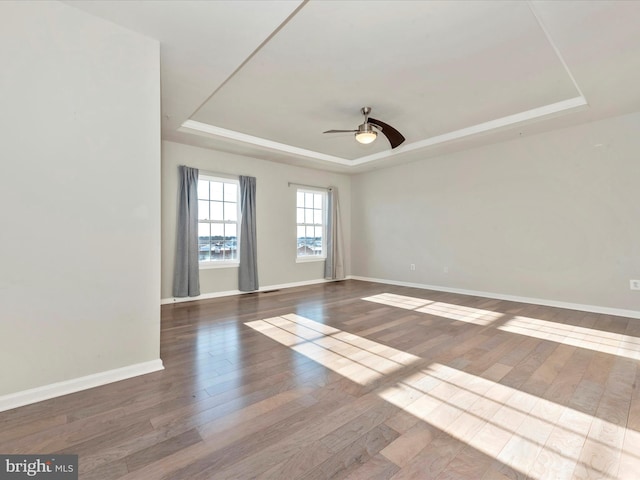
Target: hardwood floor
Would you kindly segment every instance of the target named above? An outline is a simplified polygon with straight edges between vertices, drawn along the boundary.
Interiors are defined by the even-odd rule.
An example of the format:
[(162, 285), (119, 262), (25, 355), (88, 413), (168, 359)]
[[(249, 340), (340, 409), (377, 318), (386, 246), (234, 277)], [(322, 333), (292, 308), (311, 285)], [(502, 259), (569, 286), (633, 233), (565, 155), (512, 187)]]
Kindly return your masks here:
[(0, 453), (78, 453), (81, 480), (140, 479), (395, 479), (640, 479), (640, 320), (351, 280), (321, 285), (162, 306), (161, 353), (166, 370), (0, 413)]

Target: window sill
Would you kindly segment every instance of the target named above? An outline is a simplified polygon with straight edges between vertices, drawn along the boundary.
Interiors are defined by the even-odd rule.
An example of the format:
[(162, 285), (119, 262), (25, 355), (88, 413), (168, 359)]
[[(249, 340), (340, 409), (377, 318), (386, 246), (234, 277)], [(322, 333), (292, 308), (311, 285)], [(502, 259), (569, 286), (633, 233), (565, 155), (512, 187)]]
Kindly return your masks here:
[(327, 258), (325, 256), (307, 256), (303, 257), (297, 257), (296, 259), (296, 263), (320, 262), (324, 262)]
[(199, 270), (215, 269), (224, 268), (239, 268), (239, 262), (199, 262)]

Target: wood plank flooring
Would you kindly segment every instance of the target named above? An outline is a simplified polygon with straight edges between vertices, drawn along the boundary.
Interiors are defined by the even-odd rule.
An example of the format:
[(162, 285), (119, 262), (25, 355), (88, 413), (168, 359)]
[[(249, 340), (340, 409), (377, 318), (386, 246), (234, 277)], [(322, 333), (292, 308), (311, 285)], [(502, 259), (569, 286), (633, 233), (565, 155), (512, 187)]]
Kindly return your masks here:
[(640, 320), (395, 286), (351, 280), (340, 282), (162, 306), (161, 356), (166, 370), (0, 413), (0, 453), (78, 453), (81, 480), (324, 479), (441, 479), (639, 479), (640, 471)]

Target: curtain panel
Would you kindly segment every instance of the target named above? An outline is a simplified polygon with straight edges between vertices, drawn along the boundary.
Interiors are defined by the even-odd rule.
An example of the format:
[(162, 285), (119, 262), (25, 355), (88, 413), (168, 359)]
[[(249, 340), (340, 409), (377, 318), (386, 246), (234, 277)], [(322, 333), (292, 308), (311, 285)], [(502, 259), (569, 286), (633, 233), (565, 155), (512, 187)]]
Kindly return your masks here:
[(241, 215), (240, 235), (239, 268), (238, 282), (240, 291), (254, 291), (259, 289), (257, 265), (257, 246), (256, 223), (256, 178), (247, 176), (239, 176), (240, 191)]
[(324, 273), (325, 279), (338, 280), (345, 278), (343, 260), (344, 251), (343, 246), (340, 211), (338, 191), (336, 187), (329, 187), (327, 198), (327, 256), (325, 262), (325, 271)]
[(199, 169), (183, 166), (179, 166), (179, 181), (175, 263), (173, 285), (173, 297), (190, 297), (200, 295), (198, 244), (198, 200), (197, 195), (198, 177)]

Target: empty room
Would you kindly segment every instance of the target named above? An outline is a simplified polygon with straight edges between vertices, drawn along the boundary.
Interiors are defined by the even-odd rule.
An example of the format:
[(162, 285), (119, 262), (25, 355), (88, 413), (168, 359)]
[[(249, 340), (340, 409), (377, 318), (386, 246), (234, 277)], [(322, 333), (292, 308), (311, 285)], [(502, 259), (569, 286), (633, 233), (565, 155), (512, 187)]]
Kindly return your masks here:
[(118, 480), (317, 479), (384, 480), (581, 479), (638, 480), (640, 466), (640, 1), (510, 1), (152, 0), (0, 1), (0, 173), (0, 479)]

